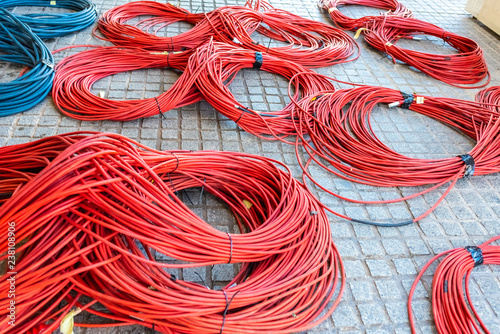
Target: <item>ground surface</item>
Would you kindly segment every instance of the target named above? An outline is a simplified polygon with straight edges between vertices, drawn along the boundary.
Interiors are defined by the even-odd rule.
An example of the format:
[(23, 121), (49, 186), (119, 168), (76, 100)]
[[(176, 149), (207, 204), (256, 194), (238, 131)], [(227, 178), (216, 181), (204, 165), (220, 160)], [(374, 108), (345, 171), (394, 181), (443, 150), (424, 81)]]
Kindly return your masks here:
[[(340, 333), (401, 334), (410, 332), (406, 310), (407, 293), (419, 269), (435, 254), (447, 249), (480, 243), (500, 233), (500, 174), (461, 180), (433, 214), (414, 225), (398, 228), (376, 228), (348, 222), (331, 216), (332, 236), (342, 255), (346, 267), (347, 287), (343, 300), (332, 317), (308, 333)], [(210, 149), (241, 151), (272, 157), (287, 162), (299, 177), (299, 170), (292, 148), (276, 142), (261, 140), (243, 131), (204, 102), (167, 112), (162, 122), (156, 117), (129, 122), (81, 122), (62, 115), (49, 99), (28, 112), (0, 119), (0, 145), (9, 145), (55, 134), (79, 130), (107, 131), (120, 133), (154, 148), (199, 150)], [(434, 121), (405, 110), (380, 108), (374, 111), (372, 121), (376, 132), (382, 140), (397, 151), (410, 156), (434, 158), (454, 156), (468, 152), (474, 143), (456, 132)], [(457, 89), (400, 65), (395, 65), (360, 39), (361, 58), (354, 62), (321, 69), (317, 71), (350, 82), (384, 86), (426, 95), (472, 99), (477, 91)], [(404, 4), (412, 10), (417, 17), (478, 41), (485, 51), (494, 84), (500, 84), (500, 38), (463, 11), (465, 0), (404, 0)], [(239, 73), (230, 88), (239, 100), (259, 110), (279, 109), (287, 102), (286, 93), (287, 82), (278, 76), (255, 70), (246, 70)], [(125, 73), (101, 80), (95, 86), (95, 92), (105, 91), (108, 98), (140, 98), (157, 96), (171, 85), (179, 75), (167, 69)], [(492, 333), (500, 333), (500, 268), (483, 267), (476, 268), (471, 280), (471, 290), (476, 307)], [(355, 217), (378, 220), (401, 219), (416, 216), (433, 204), (443, 189), (404, 204), (366, 207), (336, 200), (320, 192), (318, 196), (332, 208)], [(417, 189), (377, 189), (359, 186), (329, 175), (320, 176), (324, 184), (346, 196), (367, 199), (388, 198), (413, 193)], [(215, 199), (206, 197), (198, 204), (199, 191), (192, 191), (193, 209), (207, 221), (221, 229), (234, 232), (233, 219), (225, 207)], [(238, 268), (232, 264), (210, 268), (199, 268), (177, 272), (177, 276), (186, 280), (200, 281), (199, 274), (207, 284), (215, 288), (230, 280)], [(417, 291), (414, 305), (419, 333), (434, 333), (429, 298), (432, 275), (427, 275)], [(315, 2), (309, 0), (289, 1), (272, 0), (272, 5), (306, 17), (330, 23), (328, 16), (317, 8)], [(73, 44), (105, 44), (92, 36), (90, 28), (77, 34), (47, 41), (52, 50)], [(219, 6), (237, 3), (233, 1), (182, 1), (179, 5), (193, 11), (209, 11)], [(77, 334), (152, 333), (141, 327), (123, 327), (114, 329), (76, 329)], [(430, 52), (449, 52), (440, 41), (407, 42), (408, 47)], [(0, 63), (1, 82), (9, 81), (18, 74), (18, 68)], [(124, 0), (94, 0), (100, 13), (128, 1)], [(378, 10), (351, 7), (342, 9), (347, 15), (359, 17), (365, 14), (377, 14)], [(176, 24), (166, 30), (168, 36), (190, 29), (188, 24)], [(55, 55), (57, 61), (70, 53), (66, 52)], [(96, 320), (83, 316), (80, 321), (91, 322)], [(157, 254), (158, 261), (165, 258)]]

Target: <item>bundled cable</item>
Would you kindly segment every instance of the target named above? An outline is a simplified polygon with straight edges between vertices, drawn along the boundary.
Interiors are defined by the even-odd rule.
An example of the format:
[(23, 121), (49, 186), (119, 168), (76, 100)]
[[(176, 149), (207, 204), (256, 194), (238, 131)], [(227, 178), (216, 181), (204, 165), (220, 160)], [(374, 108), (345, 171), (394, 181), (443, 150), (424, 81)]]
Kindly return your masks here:
[(68, 13), (41, 13), (19, 14), (14, 14), (20, 21), (28, 25), (34, 33), (43, 39), (64, 36), (77, 31), (82, 30), (92, 25), (97, 20), (97, 11), (95, 6), (90, 0), (55, 0), (51, 1), (43, 0), (1, 0), (0, 7), (5, 8), (10, 8), (20, 6), (28, 6), (49, 7), (69, 9), (75, 12)]
[(52, 95), (54, 102), (62, 112), (71, 117), (82, 120), (105, 120), (124, 121), (156, 115), (174, 108), (197, 102), (201, 98), (198, 91), (194, 85), (194, 77), (182, 75), (169, 90), (154, 98), (135, 100), (113, 100), (94, 95), (91, 90), (93, 84), (104, 77), (123, 72), (149, 68), (169, 68), (183, 71), (187, 64), (191, 52), (151, 52), (136, 48), (99, 47), (94, 49), (87, 50), (65, 58), (57, 64)]
[[(339, 198), (357, 203), (371, 204), (390, 203), (411, 199), (449, 183), (449, 187), (429, 210), (417, 217), (405, 222), (394, 224), (379, 224), (358, 220), (335, 213), (344, 218), (359, 222), (385, 226), (401, 225), (416, 222), (430, 213), (445, 197), (459, 178), (500, 172), (500, 119), (499, 114), (475, 102), (446, 98), (438, 98), (408, 94), (393, 89), (370, 86), (362, 86), (354, 89), (345, 89), (334, 92), (321, 92), (307, 97), (296, 103), (292, 114), (298, 121), (294, 123), (297, 127), (296, 131), (305, 150), (311, 156), (307, 162), (302, 162), (297, 152), (297, 156), (304, 172), (304, 179), (308, 178), (325, 191)], [(437, 120), (463, 133), (477, 142), (473, 149), (459, 156), (441, 159), (415, 159), (400, 154), (385, 145), (373, 132), (369, 118), (375, 106), (380, 103), (406, 108)], [(307, 170), (312, 161), (326, 170), (349, 181), (380, 187), (416, 186), (431, 185), (433, 186), (418, 193), (398, 199), (375, 201), (364, 201), (346, 198), (322, 186)], [(308, 134), (307, 139), (302, 133)]]
[[(0, 332), (7, 334), (25, 332), (46, 326), (49, 333), (63, 321), (84, 310), (109, 320), (108, 324), (78, 324), (83, 326), (100, 327), (140, 324), (162, 333), (286, 333), (307, 330), (329, 317), (339, 302), (344, 286), (342, 262), (332, 241), (328, 218), (320, 203), (291, 174), (285, 165), (270, 159), (241, 153), (209, 151), (155, 151), (119, 135), (74, 133), (33, 142), (33, 154), (49, 163), (25, 184), (20, 186), (0, 208), (0, 232), (7, 234), (9, 226), (15, 229), (16, 277), (16, 328), (7, 324), (10, 300), (5, 295), (0, 297)], [(188, 208), (176, 195), (185, 188), (200, 188), (226, 202), (234, 214), (242, 234), (231, 234), (219, 231), (206, 223)], [(241, 263), (241, 270), (231, 282), (221, 290), (212, 290), (198, 284), (181, 280), (166, 272), (164, 268), (183, 268), (225, 263)], [(9, 162), (2, 161), (4, 166), (27, 160), (28, 143), (4, 151)], [(156, 262), (152, 250), (182, 261), (178, 264)], [(0, 241), (2, 254), (8, 248), (8, 239)], [(57, 143), (55, 152), (46, 151), (48, 143)], [(10, 282), (3, 280), (0, 285), (7, 292)], [(98, 302), (105, 307), (105, 311), (91, 307)], [(54, 153), (66, 145), (65, 149), (54, 158)], [(37, 168), (42, 166), (33, 159)]]
[[(387, 54), (394, 62), (398, 60), (434, 78), (456, 87), (469, 89), (487, 86), (491, 79), (481, 47), (473, 40), (445, 30), (430, 23), (412, 18), (393, 16), (382, 16), (374, 19), (367, 24), (367, 29), (363, 31), (366, 41), (373, 47)], [(405, 38), (413, 39), (416, 35), (430, 35), (441, 39), (458, 52), (457, 54), (443, 55), (427, 53), (405, 49), (397, 45), (398, 40)], [(473, 86), (463, 86), (477, 84), (487, 77), (486, 82)]]
[(497, 112), (500, 112), (500, 86), (492, 86), (479, 91), (476, 95), (476, 101), (478, 102), (482, 105), (491, 109)]
[(21, 112), (30, 109), (43, 100), (50, 91), (54, 75), (53, 64), (53, 59), (51, 53), (37, 35), (33, 34), (31, 30), (17, 18), (5, 9), (0, 8), (0, 61), (4, 61), (19, 64), (31, 68), (11, 82), (4, 83), (0, 83), (0, 116), (5, 116)]
[(281, 110), (277, 111), (262, 112), (251, 109), (237, 101), (227, 87), (231, 82), (238, 71), (245, 68), (255, 68), (283, 76), (290, 81), (295, 90), (292, 99), (299, 99), (323, 90), (334, 90), (333, 84), (325, 78), (308, 69), (293, 62), (280, 59), (264, 53), (256, 52), (219, 43), (209, 43), (198, 48), (191, 57), (185, 74), (189, 76), (196, 76), (196, 84), (204, 99), (225, 116), (236, 122), (244, 130), (255, 135), (269, 134), (280, 136), (294, 135), (296, 127), (290, 113), (293, 107), (291, 103)]
[[(327, 66), (356, 59), (359, 55), (353, 59), (349, 59), (355, 52), (358, 47), (355, 41), (344, 32), (326, 24), (303, 18), (288, 12), (267, 6), (264, 12), (255, 9), (239, 6), (224, 6), (205, 14), (193, 14), (186, 10), (169, 4), (146, 1), (128, 3), (105, 12), (99, 21), (99, 30), (104, 35), (104, 39), (120, 46), (132, 46), (158, 51), (181, 51), (193, 49), (207, 42), (211, 39), (231, 45), (269, 54), (284, 59), (297, 62), (302, 65), (312, 67), (320, 67)], [(157, 35), (158, 30), (172, 23), (184, 21), (195, 25), (191, 30), (175, 36), (165, 37)], [(255, 30), (268, 37), (289, 44), (286, 46), (271, 48), (253, 40), (251, 35)], [(154, 17), (139, 21), (136, 25), (127, 25), (127, 21), (142, 15), (149, 15)], [(265, 6), (263, 2), (258, 5)]]
[(412, 285), (408, 299), (408, 312), (412, 333), (417, 333), (412, 310), (413, 295), (418, 283), (427, 269), (441, 257), (446, 256), (437, 266), (432, 283), (432, 307), (435, 326), (439, 333), (462, 333), (466, 334), (485, 333), (491, 333), (481, 319), (472, 302), (469, 290), (469, 279), (472, 272), (475, 267), (483, 264), (488, 265), (500, 265), (500, 246), (490, 245), (500, 239), (499, 235), (478, 246), (470, 246), (449, 250), (437, 255), (424, 266)]
[(342, 29), (355, 31), (361, 28), (365, 27), (366, 23), (376, 18), (376, 16), (365, 16), (357, 19), (348, 17), (339, 10), (340, 5), (341, 6), (355, 5), (373, 7), (383, 9), (389, 11), (384, 15), (393, 15), (403, 17), (413, 17), (412, 12), (402, 4), (396, 0), (319, 0), (318, 7), (327, 10), (332, 20), (338, 27)]

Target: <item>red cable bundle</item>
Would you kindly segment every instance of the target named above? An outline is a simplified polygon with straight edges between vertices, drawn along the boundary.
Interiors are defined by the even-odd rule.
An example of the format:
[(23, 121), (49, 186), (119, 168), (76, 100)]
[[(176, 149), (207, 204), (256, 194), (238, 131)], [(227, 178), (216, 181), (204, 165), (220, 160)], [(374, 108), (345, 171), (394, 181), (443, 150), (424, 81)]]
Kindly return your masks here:
[[(395, 16), (384, 16), (376, 18), (368, 23), (365, 32), (365, 39), (370, 45), (392, 57), (393, 61), (399, 60), (416, 69), (434, 78), (456, 87), (469, 89), (487, 86), (491, 79), (481, 47), (473, 40), (445, 30), (435, 25), (412, 18), (406, 18)], [(412, 38), (417, 35), (430, 35), (441, 39), (456, 50), (458, 54), (445, 55), (431, 54), (405, 49), (397, 46), (397, 41), (402, 38)], [(478, 83), (488, 76), (485, 83), (473, 86), (464, 86)]]
[(424, 266), (414, 282), (410, 291), (408, 302), (408, 312), (412, 333), (417, 333), (412, 310), (412, 303), (413, 295), (418, 283), (427, 269), (442, 256), (447, 255), (439, 264), (435, 272), (432, 285), (432, 306), (435, 325), (439, 333), (457, 333), (472, 334), (485, 332), (490, 333), (480, 318), (472, 302), (469, 291), (469, 279), (472, 272), (475, 267), (482, 264), (489, 265), (500, 265), (500, 246), (489, 245), (495, 241), (500, 240), (500, 235), (489, 240), (478, 247), (474, 246), (449, 250), (437, 255)]
[(475, 100), (480, 103), (480, 104), (497, 112), (500, 112), (500, 86), (492, 86), (490, 87), (482, 90), (477, 93), (476, 96)]
[[(316, 67), (328, 66), (341, 62), (346, 62), (348, 58), (354, 54), (357, 44), (351, 37), (342, 31), (326, 24), (303, 18), (286, 11), (275, 9), (264, 3), (258, 3), (257, 8), (261, 5), (265, 8), (264, 12), (250, 8), (238, 6), (224, 6), (205, 14), (192, 14), (185, 10), (171, 5), (154, 2), (141, 1), (126, 4), (112, 9), (106, 12), (99, 21), (99, 29), (104, 35), (106, 40), (120, 46), (131, 46), (160, 51), (181, 51), (194, 49), (207, 42), (212, 38), (217, 41), (260, 52), (265, 52), (276, 57), (293, 61), (305, 66)], [(197, 25), (189, 31), (176, 36), (168, 37), (156, 36), (157, 30), (176, 21), (184, 21)], [(271, 48), (254, 41), (250, 35), (256, 30), (268, 37), (290, 45)], [(133, 26), (125, 22), (141, 15), (150, 15), (155, 17), (144, 20)], [(267, 25), (266, 29), (262, 24)]]
[[(342, 262), (332, 241), (328, 218), (320, 203), (293, 177), (286, 166), (273, 160), (241, 153), (209, 151), (202, 152), (170, 151), (162, 152), (149, 149), (120, 135), (98, 134), (82, 138), (81, 132), (34, 142), (34, 154), (49, 154), (38, 158), (54, 159), (0, 207), (0, 233), (7, 235), (8, 226), (15, 232), (15, 301), (16, 327), (9, 326), (7, 317), (10, 298), (0, 296), (0, 331), (6, 334), (26, 332), (47, 324), (49, 334), (76, 305), (80, 309), (117, 322), (106, 324), (80, 324), (89, 328), (140, 324), (163, 333), (287, 333), (309, 329), (329, 317), (340, 300), (344, 286)], [(176, 196), (178, 191), (195, 187), (209, 192), (229, 205), (243, 234), (228, 234), (211, 227), (184, 205)], [(241, 263), (241, 270), (231, 282), (221, 290), (212, 290), (198, 284), (178, 279), (166, 272), (164, 268), (182, 268), (224, 263)], [(75, 141), (55, 157), (44, 149), (47, 143)], [(10, 161), (26, 160), (28, 144), (12, 146)], [(177, 264), (155, 262), (152, 249), (185, 262)], [(106, 307), (106, 312), (92, 309), (96, 301)], [(10, 282), (5, 280), (0, 283), (2, 291), (7, 291)], [(94, 301), (82, 305), (81, 296), (87, 296)], [(7, 249), (8, 241), (0, 240), (2, 253)], [(336, 298), (329, 310), (325, 311), (332, 298)], [(8, 254), (0, 257), (0, 261), (7, 259)], [(59, 309), (62, 300), (68, 302)]]
[(92, 85), (97, 81), (105, 77), (122, 72), (141, 69), (165, 67), (184, 71), (191, 52), (153, 52), (135, 48), (101, 47), (81, 52), (65, 58), (57, 64), (52, 93), (53, 101), (64, 114), (76, 119), (90, 121), (103, 120), (126, 121), (156, 115), (163, 112), (199, 101), (201, 97), (198, 90), (193, 85), (195, 78), (182, 75), (170, 89), (156, 98), (152, 98), (137, 100), (122, 100), (118, 101), (96, 96), (91, 91)]
[(352, 30), (354, 31), (365, 26), (368, 22), (373, 20), (378, 16), (367, 16), (357, 19), (351, 18), (342, 13), (338, 8), (339, 6), (356, 5), (372, 7), (383, 9), (388, 11), (385, 15), (393, 15), (403, 17), (414, 17), (411, 11), (399, 2), (395, 0), (319, 0), (318, 7), (328, 11), (331, 19), (339, 28), (347, 30)]
[(289, 104), (280, 111), (261, 112), (250, 109), (237, 101), (227, 87), (231, 82), (237, 72), (244, 68), (257, 68), (272, 73), (279, 74), (290, 80), (295, 89), (292, 99), (299, 99), (323, 90), (334, 90), (334, 85), (324, 77), (312, 71), (293, 62), (279, 59), (267, 54), (255, 52), (219, 43), (210, 43), (197, 49), (191, 58), (184, 74), (196, 77), (196, 84), (204, 99), (221, 113), (235, 122), (246, 131), (258, 136), (265, 134), (280, 136), (296, 135), (295, 126), (290, 113), (293, 108), (293, 104)]
[[(292, 114), (298, 121), (296, 131), (300, 139), (296, 145), (302, 145), (310, 157), (306, 163), (302, 163), (297, 149), (297, 157), (306, 177), (327, 192), (339, 198), (353, 202), (368, 204), (391, 203), (410, 199), (428, 192), (450, 182), (451, 184), (441, 197), (428, 211), (413, 219), (396, 225), (400, 225), (417, 221), (431, 212), (449, 192), (459, 178), (500, 172), (500, 119), (499, 114), (474, 102), (455, 99), (415, 96), (392, 89), (372, 86), (362, 86), (354, 89), (345, 89), (334, 92), (323, 91), (297, 102)], [(442, 159), (416, 159), (407, 157), (394, 151), (381, 142), (372, 131), (369, 117), (377, 103), (383, 103), (399, 105), (444, 123), (477, 141), (476, 145), (469, 153), (465, 152), (462, 156)], [(382, 187), (435, 185), (428, 189), (413, 195), (398, 199), (370, 202), (345, 198), (321, 186), (307, 170), (312, 160), (328, 171), (347, 180), (368, 185)], [(344, 218), (366, 223), (371, 223), (353, 219), (337, 213), (336, 214)], [(375, 224), (385, 226), (394, 226), (394, 224)], [(309, 134), (308, 138), (304, 137), (303, 133)]]

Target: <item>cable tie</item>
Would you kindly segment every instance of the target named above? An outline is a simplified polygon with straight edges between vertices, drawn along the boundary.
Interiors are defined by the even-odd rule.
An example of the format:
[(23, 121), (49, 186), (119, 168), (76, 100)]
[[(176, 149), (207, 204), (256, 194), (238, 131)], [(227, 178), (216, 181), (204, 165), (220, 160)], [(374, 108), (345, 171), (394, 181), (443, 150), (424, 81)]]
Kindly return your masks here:
[(176, 167), (169, 173), (172, 173), (176, 171), (179, 166), (179, 159), (175, 153), (172, 153), (172, 154), (176, 159)]
[(228, 302), (228, 298), (227, 295), (225, 291), (226, 290), (222, 290), (224, 294), (225, 297), (226, 305), (225, 309), (223, 313), (223, 320), (220, 332), (218, 333), (221, 334), (223, 333), (223, 331), (225, 323), (225, 319), (228, 312), (229, 306), (234, 298), (240, 291), (237, 291)]
[(474, 267), (483, 264), (484, 261), (483, 256), (482, 249), (476, 246), (466, 246), (465, 248), (471, 255), (471, 256), (475, 263), (474, 262)]
[(170, 172), (168, 173), (167, 174), (167, 175), (169, 179), (169, 181), (177, 197), (179, 197), (179, 194), (174, 185), (170, 176)]
[(47, 66), (52, 69), (54, 68), (54, 64), (46, 59), (41, 59), (34, 65), (37, 66), (38, 64), (42, 64)]
[(389, 42), (386, 42), (385, 45), (389, 47), (393, 46), (393, 43)]
[(463, 155), (459, 155), (459, 156), (465, 164), (466, 166), (466, 168), (464, 172), (463, 178), (467, 178), (473, 176), (475, 171), (475, 162), (473, 157), (469, 154), (465, 154)]
[(411, 104), (413, 103), (414, 99), (414, 98), (413, 94), (409, 94), (407, 93), (401, 92), (401, 96), (402, 95), (404, 100), (402, 104), (401, 102), (401, 107), (407, 109), (409, 109)]
[(230, 234), (228, 232), (227, 234), (229, 238), (230, 244), (230, 252), (229, 261), (227, 262), (228, 264), (231, 263), (232, 259), (233, 245), (232, 239)]
[(253, 68), (258, 69), (260, 69), (263, 63), (263, 59), (262, 52), (255, 52), (255, 61), (253, 65)]
[(204, 179), (202, 188), (200, 194), (199, 198), (198, 205), (200, 205), (202, 200), (202, 197), (204, 190), (206, 180), (206, 176)]
[(235, 122), (237, 125), (238, 123), (242, 117), (245, 112), (251, 113), (247, 108), (241, 107), (237, 105), (235, 105), (235, 109), (236, 108), (243, 111), (239, 117)]
[(336, 7), (332, 7), (328, 9), (328, 11), (330, 14), (333, 10), (334, 11), (339, 9)]
[[(157, 104), (157, 106), (159, 110), (160, 119), (162, 116), (166, 121), (167, 119), (163, 112), (162, 111), (158, 101), (157, 97), (154, 97), (155, 100)], [(162, 127), (161, 125), (160, 127)]]

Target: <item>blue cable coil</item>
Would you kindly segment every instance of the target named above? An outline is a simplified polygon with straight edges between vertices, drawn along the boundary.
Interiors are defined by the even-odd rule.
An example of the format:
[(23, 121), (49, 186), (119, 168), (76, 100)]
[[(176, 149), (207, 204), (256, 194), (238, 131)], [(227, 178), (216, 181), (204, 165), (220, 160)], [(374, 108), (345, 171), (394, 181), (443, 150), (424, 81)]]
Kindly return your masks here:
[(10, 8), (20, 6), (26, 6), (49, 7), (69, 9), (75, 12), (68, 13), (43, 13), (21, 14), (13, 14), (21, 21), (29, 26), (33, 32), (37, 34), (41, 39), (60, 37), (86, 28), (92, 25), (97, 20), (97, 11), (95, 5), (91, 2), (87, 0), (0, 0), (0, 7), (5, 8)]
[(38, 36), (32, 32), (30, 28), (4, 8), (0, 8), (0, 61), (14, 63), (26, 66), (30, 68), (19, 77), (10, 82), (4, 83), (0, 83), (0, 116), (5, 116), (18, 113), (30, 109), (40, 102), (48, 95), (51, 90), (54, 76), (54, 63), (52, 55), (46, 46)]

